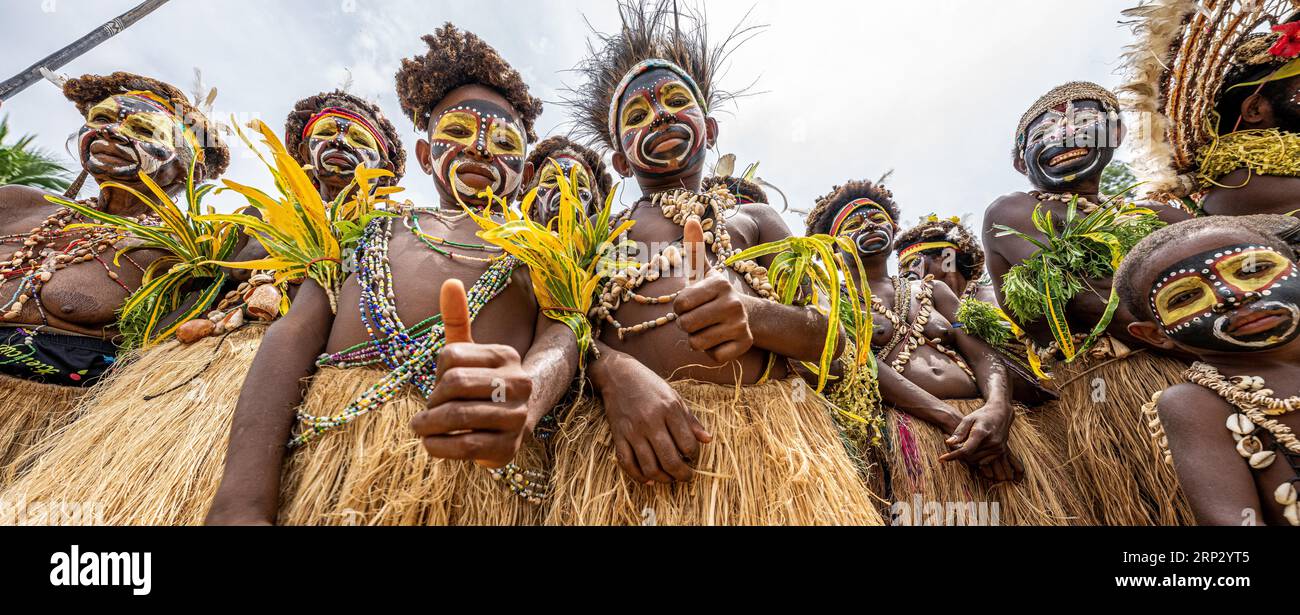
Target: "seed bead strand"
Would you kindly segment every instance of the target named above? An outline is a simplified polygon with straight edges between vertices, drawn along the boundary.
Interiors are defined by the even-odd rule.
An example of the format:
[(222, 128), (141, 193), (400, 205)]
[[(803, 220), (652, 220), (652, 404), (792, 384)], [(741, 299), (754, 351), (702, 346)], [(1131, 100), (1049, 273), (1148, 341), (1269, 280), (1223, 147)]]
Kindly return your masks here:
[[(373, 221), (357, 250), (358, 278), (362, 291), (360, 306), (363, 322), (380, 361), (389, 366), (390, 372), (337, 415), (329, 417), (314, 416), (300, 411), (297, 416), (304, 428), (289, 444), (295, 448), (311, 441), (329, 431), (346, 425), (360, 416), (381, 408), (396, 397), (403, 388), (413, 384), (427, 397), (432, 391), (436, 374), (436, 357), (445, 344), (444, 331), (440, 323), (434, 325), (426, 336), (416, 338), (402, 323), (396, 309), (388, 250), (392, 229), (392, 218), (385, 217)], [(519, 263), (513, 257), (494, 262), (467, 293), (471, 322), (486, 304), (498, 295), (510, 284), (512, 273)], [(347, 367), (356, 365), (342, 359), (336, 366)], [(330, 357), (323, 357), (318, 362), (329, 362)]]
[(973, 370), (959, 352), (950, 348), (939, 339), (932, 339), (926, 336), (925, 331), (933, 316), (933, 279), (928, 277), (921, 282), (921, 292), (915, 297), (919, 304), (914, 318), (909, 324), (911, 300), (911, 283), (903, 281), (898, 276), (891, 279), (894, 286), (896, 303), (893, 311), (884, 307), (883, 303), (873, 297), (872, 308), (875, 313), (883, 315), (890, 320), (894, 327), (895, 332), (893, 340), (876, 355), (882, 360), (887, 360), (893, 350), (901, 344), (902, 350), (890, 366), (901, 374), (910, 363), (916, 350), (922, 346), (929, 346), (950, 359), (972, 379), (976, 379)]

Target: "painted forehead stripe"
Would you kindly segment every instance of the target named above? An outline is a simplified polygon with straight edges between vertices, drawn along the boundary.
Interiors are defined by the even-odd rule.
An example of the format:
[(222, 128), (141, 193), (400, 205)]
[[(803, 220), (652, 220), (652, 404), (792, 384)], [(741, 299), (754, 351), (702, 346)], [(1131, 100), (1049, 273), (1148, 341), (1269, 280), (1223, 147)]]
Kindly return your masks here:
[(180, 114), (173, 105), (162, 97), (150, 91), (129, 91), (118, 95), (140, 101), (171, 117), (182, 126), (182, 133), (184, 138), (191, 147), (197, 162), (201, 163), (205, 161), (205, 149), (200, 146), (198, 139), (189, 126), (181, 119)]
[(921, 253), (932, 250), (939, 249), (948, 249), (959, 250), (958, 245), (948, 242), (923, 242), (905, 248), (899, 252), (900, 265), (905, 267), (912, 261), (919, 257)]
[(331, 117), (340, 117), (361, 125), (379, 142), (383, 151), (390, 152), (387, 141), (383, 136), (367, 119), (346, 109), (337, 107), (326, 107), (311, 117), (303, 129), (302, 138), (306, 139), (315, 125), (321, 120)]
[(686, 84), (695, 97), (705, 116), (709, 113), (708, 103), (696, 81), (682, 68), (673, 62), (662, 59), (648, 59), (639, 63), (627, 72), (613, 92), (610, 101), (608, 127), (610, 144), (618, 148), (617, 137), (617, 128), (619, 120), (618, 112), (621, 99), (632, 82), (642, 75), (652, 70), (659, 69), (664, 69), (672, 72)]
[[(502, 114), (500, 107), (485, 101), (471, 105), (460, 105), (447, 109), (441, 114), (440, 118), (455, 112), (461, 112), (473, 115), (477, 118), (478, 129), (476, 138), (476, 142), (479, 148), (486, 150), (487, 131), (489, 126), (488, 120), (504, 123), (519, 132), (515, 120)], [(516, 155), (501, 155), (497, 157), (505, 160), (516, 161), (523, 157)]]
[[(1170, 270), (1153, 287), (1148, 300), (1153, 313), (1159, 314), (1156, 298), (1165, 287), (1182, 279), (1200, 275), (1208, 276), (1217, 295), (1222, 295), (1223, 299), (1215, 304), (1227, 303), (1236, 304), (1238, 300), (1229, 283), (1225, 288), (1225, 284), (1215, 272), (1214, 267), (1220, 264), (1226, 259), (1234, 257), (1244, 252), (1265, 252), (1286, 257), (1270, 247), (1254, 245), (1237, 247), (1215, 252), (1214, 257), (1201, 261), (1202, 256), (1194, 257), (1195, 263), (1187, 263), (1187, 267), (1180, 265), (1178, 270)], [(1214, 314), (1212, 310), (1196, 316), (1190, 316), (1180, 321), (1178, 325), (1168, 330), (1178, 332)], [(1275, 284), (1288, 280), (1297, 275), (1297, 266), (1292, 262), (1289, 273), (1280, 275), (1271, 283)], [(1272, 291), (1264, 290), (1261, 296), (1269, 296)], [(1197, 265), (1204, 265), (1199, 269)]]
[(859, 210), (869, 208), (873, 208), (885, 215), (891, 225), (895, 223), (892, 218), (884, 208), (873, 200), (869, 198), (860, 198), (850, 202), (843, 207), (831, 226), (831, 236), (837, 236), (841, 225), (853, 214)]

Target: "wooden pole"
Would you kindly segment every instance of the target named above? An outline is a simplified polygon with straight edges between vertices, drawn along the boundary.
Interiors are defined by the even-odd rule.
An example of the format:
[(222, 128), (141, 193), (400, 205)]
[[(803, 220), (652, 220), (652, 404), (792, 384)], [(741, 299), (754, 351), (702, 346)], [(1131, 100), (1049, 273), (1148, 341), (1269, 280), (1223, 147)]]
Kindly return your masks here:
[(42, 78), (41, 68), (55, 71), (121, 32), (168, 2), (170, 0), (147, 0), (65, 47), (46, 57), (17, 75), (0, 84), (0, 101), (8, 100)]

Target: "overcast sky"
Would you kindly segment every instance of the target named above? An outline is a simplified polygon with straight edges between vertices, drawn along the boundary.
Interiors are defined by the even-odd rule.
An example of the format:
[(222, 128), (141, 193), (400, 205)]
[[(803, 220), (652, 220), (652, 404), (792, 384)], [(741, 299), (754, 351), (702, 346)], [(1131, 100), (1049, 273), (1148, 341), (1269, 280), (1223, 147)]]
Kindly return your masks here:
[[(1113, 88), (1118, 82), (1118, 57), (1131, 34), (1119, 24), (1121, 11), (1138, 0), (932, 0), (928, 2), (799, 0), (708, 0), (710, 29), (720, 37), (752, 7), (751, 21), (770, 27), (736, 54), (722, 87), (740, 88), (756, 80), (759, 93), (718, 114), (722, 129), (717, 154), (736, 153), (741, 164), (761, 161), (760, 176), (783, 189), (794, 207), (806, 208), (830, 187), (847, 179), (875, 179), (893, 168), (890, 185), (909, 225), (924, 214), (971, 215), (976, 225), (985, 206), (999, 195), (1027, 187), (1008, 159), (1018, 117), (1043, 92), (1067, 80), (1091, 80)], [(197, 66), (209, 87), (218, 87), (218, 116), (259, 117), (279, 131), (290, 108), (300, 98), (342, 85), (351, 71), (354, 93), (376, 100), (399, 128), (412, 159), (418, 135), (401, 115), (392, 82), (401, 59), (422, 52), (420, 37), (448, 20), (483, 37), (522, 73), (536, 95), (549, 103), (537, 129), (542, 137), (567, 130), (568, 112), (556, 102), (563, 84), (580, 85), (568, 70), (582, 58), (588, 33), (584, 18), (603, 32), (618, 27), (614, 0), (173, 0), (151, 16), (59, 71), (70, 76), (124, 70), (155, 77), (191, 92)], [(135, 0), (0, 0), (0, 80), (8, 77), (136, 4)], [(0, 108), (17, 133), (37, 133), (39, 145), (66, 158), (65, 142), (83, 120), (54, 87), (42, 81)], [(268, 188), (270, 179), (254, 157), (237, 151), (228, 178)], [(412, 161), (404, 187), (416, 203), (430, 203), (435, 189)], [(240, 204), (229, 193), (216, 198), (219, 208)], [(786, 215), (795, 229), (802, 230), (802, 215)], [(626, 203), (639, 192), (633, 187), (621, 196)]]

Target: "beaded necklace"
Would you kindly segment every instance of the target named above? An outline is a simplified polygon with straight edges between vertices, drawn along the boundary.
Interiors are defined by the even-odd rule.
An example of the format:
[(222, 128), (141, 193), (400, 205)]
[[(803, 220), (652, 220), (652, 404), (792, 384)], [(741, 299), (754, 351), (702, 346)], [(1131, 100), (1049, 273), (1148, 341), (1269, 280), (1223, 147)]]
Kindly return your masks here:
[[(664, 274), (681, 270), (684, 258), (681, 248), (673, 244), (645, 263), (637, 263), (612, 276), (603, 288), (600, 304), (592, 310), (592, 316), (616, 327), (620, 341), (630, 334), (638, 334), (667, 325), (677, 319), (677, 314), (670, 312), (662, 317), (626, 328), (612, 316), (624, 303), (633, 302), (644, 305), (662, 305), (674, 303), (679, 293), (655, 297), (647, 297), (634, 292), (642, 286), (660, 279)], [(737, 209), (736, 197), (724, 186), (720, 185), (702, 194), (680, 189), (654, 195), (650, 204), (660, 207), (663, 217), (683, 227), (692, 219), (701, 223), (705, 245), (719, 258), (716, 270), (724, 270), (726, 262), (739, 252), (733, 248), (724, 213)], [(760, 297), (775, 301), (776, 294), (768, 278), (768, 271), (750, 259), (733, 263), (732, 267)]]
[[(458, 242), (430, 235), (424, 232), (420, 225), (419, 216), (421, 212), (430, 213), (430, 211), (412, 207), (402, 219), (407, 229), (429, 249), (452, 260), (460, 259), (464, 261), (480, 263), (490, 263), (504, 253), (502, 249), (489, 245)], [(469, 256), (452, 252), (449, 248), (454, 248), (496, 254), (496, 257), (488, 258)], [(448, 220), (433, 212), (435, 217), (447, 224)]]
[[(389, 255), (389, 245), (392, 234), (392, 217), (380, 217), (371, 223), (356, 250), (357, 276), (361, 290), (360, 307), (362, 319), (370, 341), (335, 354), (320, 356), (316, 365), (348, 368), (384, 364), (391, 371), (336, 416), (318, 417), (299, 411), (298, 418), (304, 428), (290, 443), (290, 447), (298, 447), (329, 431), (346, 425), (358, 417), (380, 408), (396, 397), (405, 386), (414, 385), (426, 398), (431, 394), (437, 373), (436, 358), (445, 344), (444, 332), (439, 315), (408, 329), (398, 316)], [(482, 308), (510, 284), (513, 271), (520, 263), (509, 257), (495, 261), (467, 293), (471, 322)]]
[(889, 356), (901, 342), (902, 350), (890, 366), (902, 375), (916, 350), (923, 345), (929, 346), (954, 361), (972, 380), (976, 379), (974, 372), (958, 352), (949, 348), (939, 339), (930, 339), (924, 332), (933, 315), (933, 277), (929, 276), (921, 282), (921, 291), (916, 297), (919, 304), (914, 319), (908, 322), (911, 316), (911, 284), (894, 275), (891, 279), (895, 290), (895, 308), (890, 311), (878, 297), (873, 295), (871, 305), (872, 311), (886, 317), (895, 329), (893, 339), (876, 354), (880, 360), (887, 361)]
[[(56, 273), (71, 265), (94, 260), (104, 268), (107, 276), (129, 294), (133, 292), (99, 255), (114, 248), (116, 244), (127, 236), (111, 230), (94, 228), (75, 234), (66, 230), (66, 226), (75, 222), (78, 215), (69, 207), (61, 207), (26, 235), (18, 234), (0, 236), (0, 243), (12, 243), (21, 241), (21, 245), (7, 262), (0, 263), (0, 280), (6, 281), (22, 278), (14, 294), (0, 310), (0, 321), (12, 321), (18, 319), (27, 303), (34, 300), (43, 323), (48, 324), (48, 319), (40, 299), (40, 292)], [(160, 223), (157, 219), (146, 215), (130, 218), (140, 224), (155, 226)], [(70, 239), (62, 249), (50, 248), (59, 239)], [(143, 268), (125, 253), (121, 256), (143, 273)], [(98, 199), (92, 198), (78, 202), (91, 207), (97, 206)]]
[[(1277, 487), (1274, 498), (1284, 509), (1284, 517), (1294, 526), (1300, 526), (1300, 506), (1297, 502), (1297, 486), (1300, 482), (1300, 441), (1290, 427), (1270, 417), (1284, 416), (1300, 411), (1300, 396), (1281, 399), (1272, 397), (1273, 391), (1266, 388), (1263, 378), (1249, 376), (1225, 377), (1213, 366), (1198, 361), (1186, 374), (1188, 381), (1212, 390), (1240, 412), (1229, 417), (1227, 426), (1237, 443), (1236, 449), (1254, 470), (1263, 470), (1273, 466), (1280, 454), (1290, 465), (1297, 476)], [(1274, 439), (1273, 450), (1265, 450), (1264, 444), (1256, 434), (1261, 427)]]

